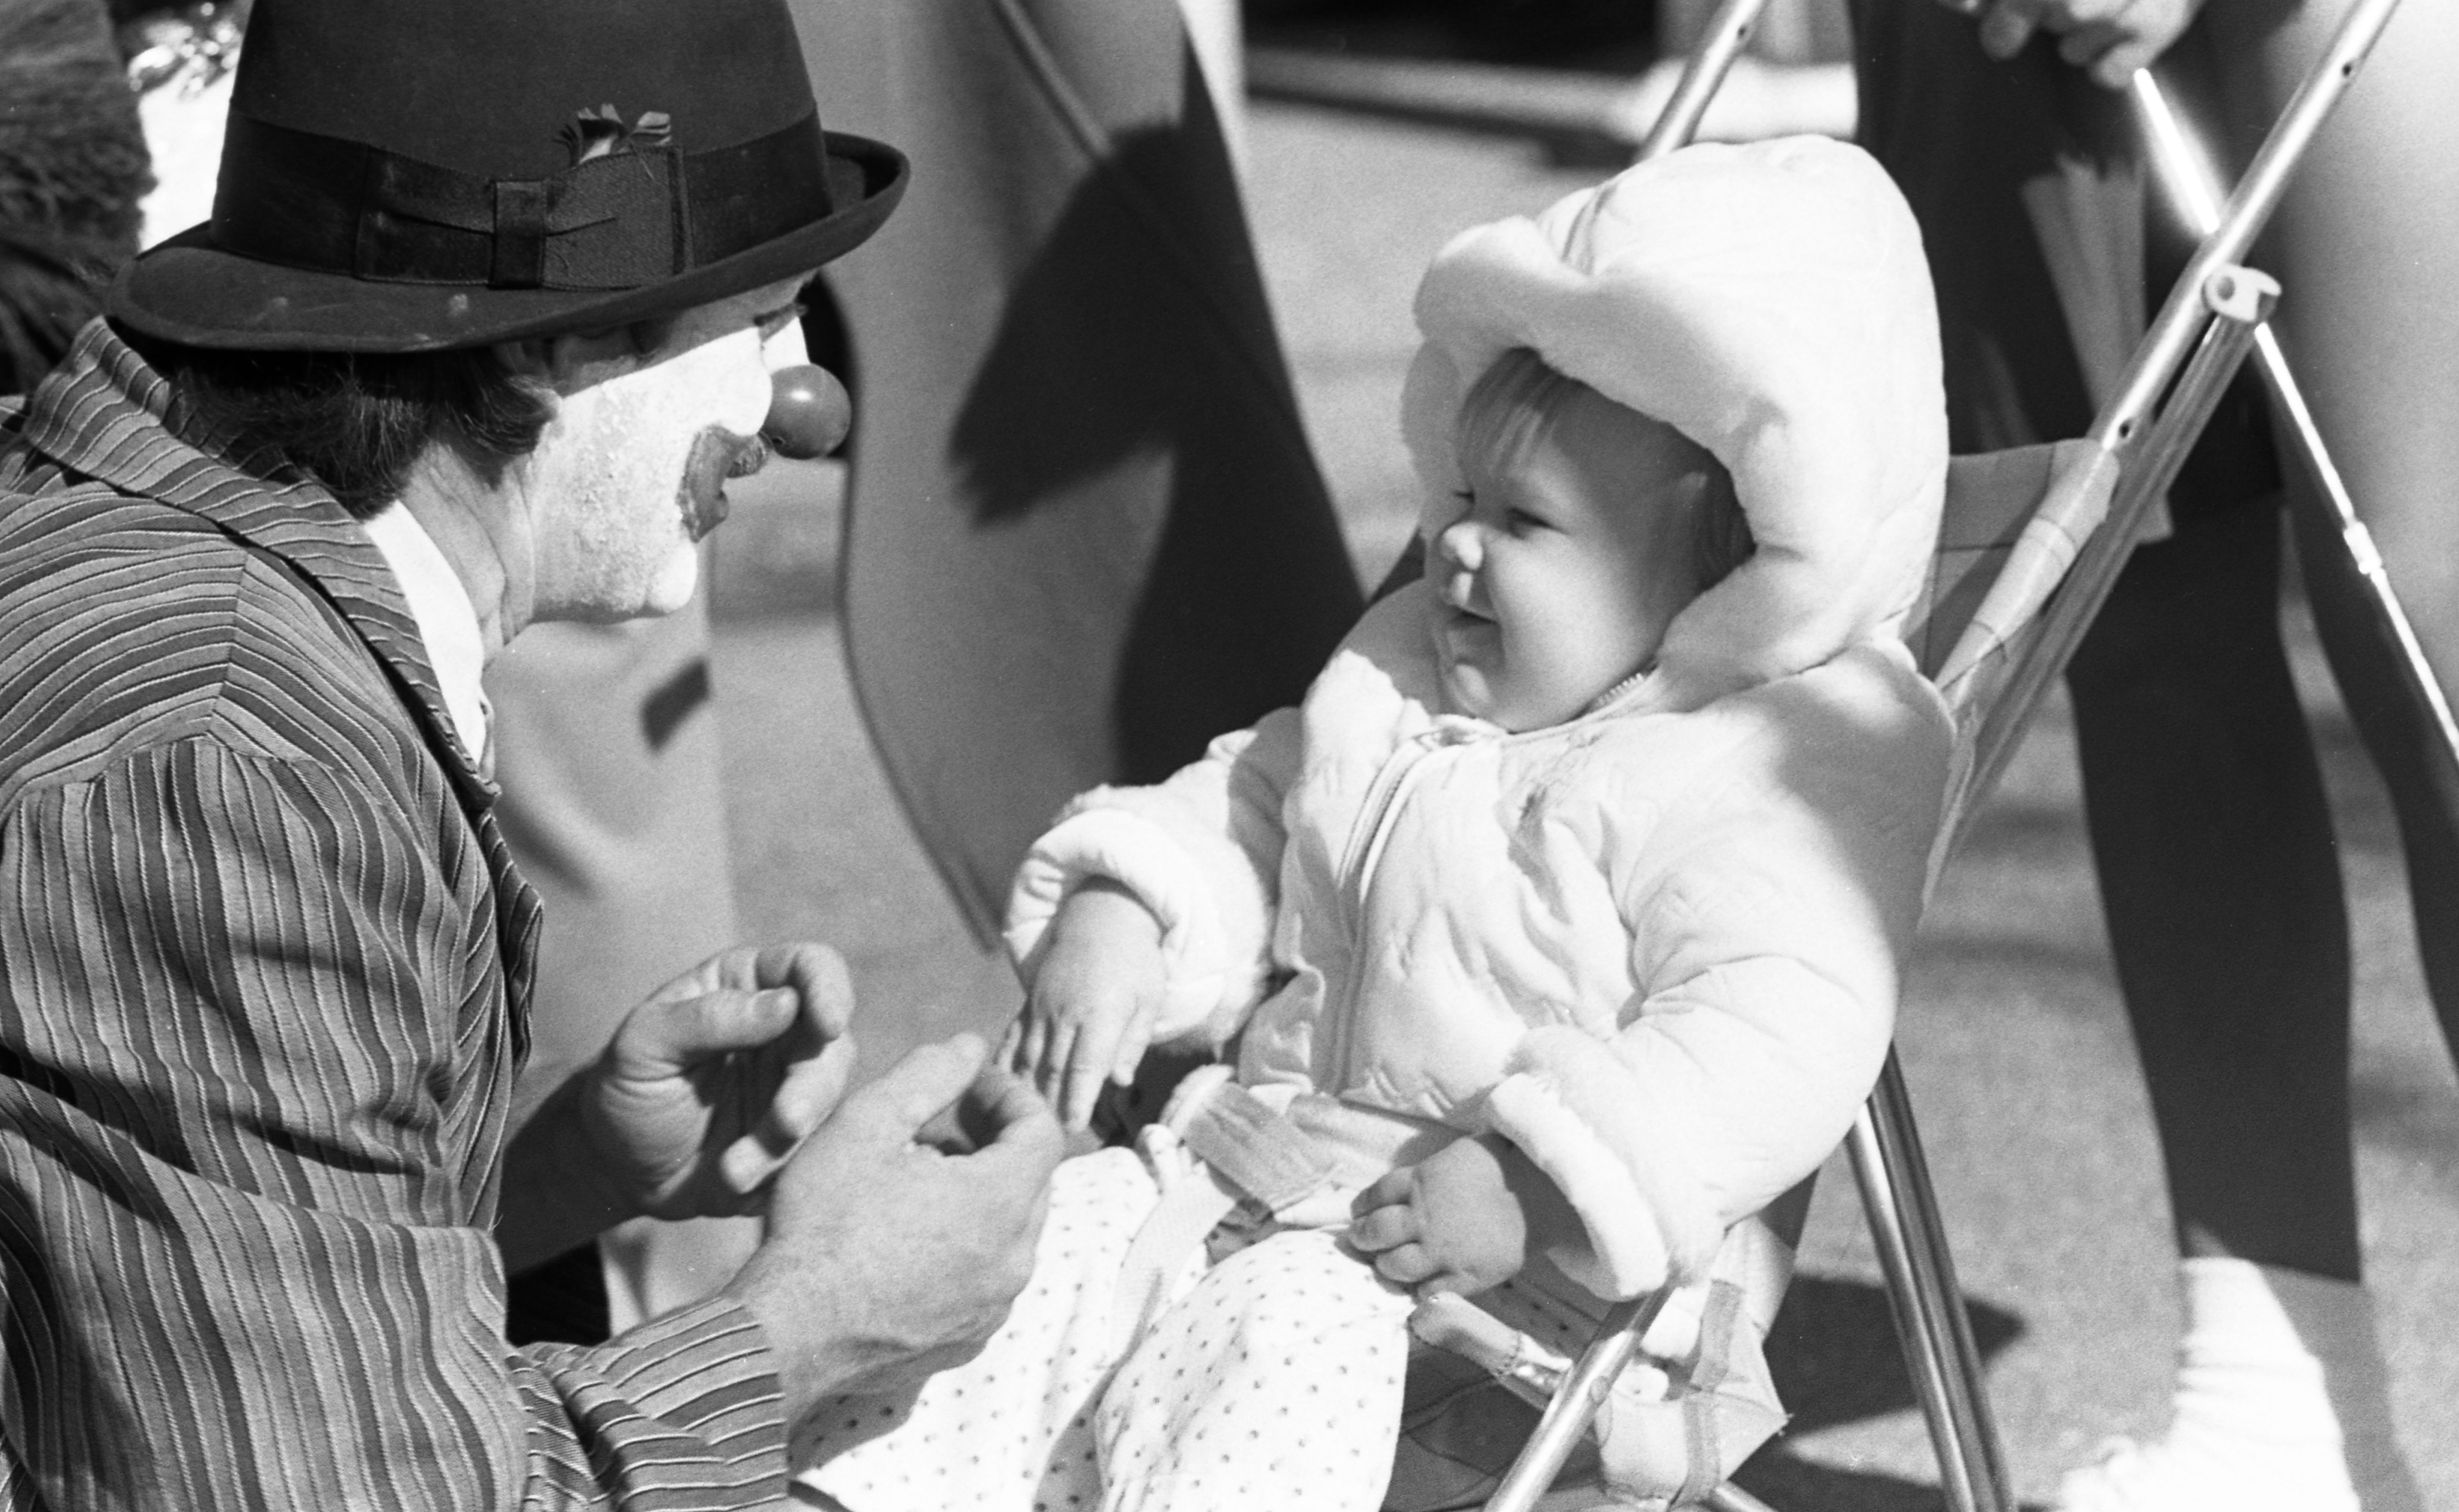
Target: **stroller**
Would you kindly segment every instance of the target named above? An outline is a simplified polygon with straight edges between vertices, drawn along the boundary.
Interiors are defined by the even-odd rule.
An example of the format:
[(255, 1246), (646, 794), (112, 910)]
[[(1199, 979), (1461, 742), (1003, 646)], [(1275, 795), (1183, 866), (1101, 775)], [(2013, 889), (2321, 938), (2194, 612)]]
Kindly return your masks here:
[[(2275, 281), (2239, 263), (2280, 199), (2298, 160), (2396, 8), (2397, 0), (2366, 0), (2354, 7), (2214, 223), (2083, 439), (1955, 459), (1931, 582), (1905, 639), (1957, 720), (1957, 759), (1929, 873), (1933, 885), (1972, 820), (2249, 351), (2259, 350), (2268, 380), (2295, 394), (2263, 326), (2280, 293)], [(1892, 1054), (1847, 1144), (1908, 1362), (1953, 1512), (2011, 1512), (2014, 1504), (1900, 1064)], [(1545, 1409), (1533, 1434), (1499, 1481), (1453, 1464), (1415, 1478), (1409, 1509), (1479, 1504), (1494, 1512), (1587, 1504), (1581, 1492), (1548, 1493), (1581, 1447), (1671, 1291), (1612, 1307), (1575, 1361), (1460, 1304), (1420, 1309), (1419, 1337), (1484, 1369), (1499, 1388)], [(1689, 138), (1748, 34), (1764, 0), (1726, 0), (1640, 155), (1667, 153)], [(2408, 648), (2411, 673), (2422, 667), (2413, 640), (2317, 442), (2302, 435), (2388, 635)], [(1745, 1512), (1765, 1504), (1730, 1483), (1702, 1488), (1684, 1503)], [(2452, 746), (2450, 714), (2428, 677), (2412, 676), (2413, 693)], [(2165, 119), (2156, 85), (2142, 77), (2135, 87), (2155, 131)], [(1401, 1454), (1444, 1458), (1422, 1441), (1434, 1410), (1425, 1410)], [(1458, 1482), (1450, 1499), (1426, 1497), (1448, 1469)], [(1456, 1389), (1439, 1406), (1455, 1418), (1462, 1396)]]

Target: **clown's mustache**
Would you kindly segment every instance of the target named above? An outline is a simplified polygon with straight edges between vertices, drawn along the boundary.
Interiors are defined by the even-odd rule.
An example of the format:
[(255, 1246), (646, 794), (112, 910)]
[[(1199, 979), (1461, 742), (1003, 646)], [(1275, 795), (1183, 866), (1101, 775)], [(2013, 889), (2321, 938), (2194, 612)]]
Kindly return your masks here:
[(702, 539), (726, 518), (730, 507), (724, 489), (726, 481), (757, 472), (768, 461), (769, 448), (758, 435), (741, 435), (715, 425), (700, 431), (691, 445), (677, 500), (692, 540)]

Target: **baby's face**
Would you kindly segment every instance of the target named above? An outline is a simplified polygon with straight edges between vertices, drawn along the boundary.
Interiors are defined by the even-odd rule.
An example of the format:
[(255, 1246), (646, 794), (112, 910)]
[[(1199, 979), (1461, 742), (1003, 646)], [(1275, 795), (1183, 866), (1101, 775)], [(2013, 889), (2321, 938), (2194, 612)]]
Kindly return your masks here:
[(1704, 452), (1668, 427), (1579, 387), (1555, 407), (1541, 429), (1505, 457), (1463, 457), (1469, 486), (1453, 519), (1429, 522), (1432, 632), (1450, 707), (1519, 732), (1566, 722), (1653, 659), (1670, 620), (1696, 593), (1692, 532), (1712, 465)]

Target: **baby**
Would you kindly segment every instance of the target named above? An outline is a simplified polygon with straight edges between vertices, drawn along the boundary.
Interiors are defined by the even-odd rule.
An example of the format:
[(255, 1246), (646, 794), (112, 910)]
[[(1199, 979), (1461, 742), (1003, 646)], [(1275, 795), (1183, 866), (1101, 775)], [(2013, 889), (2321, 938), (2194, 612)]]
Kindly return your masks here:
[(1082, 1128), (1103, 1080), (1127, 1081), (1151, 1043), (1220, 1048), (1140, 1141), (1062, 1166), (1033, 1281), (982, 1355), (903, 1401), (845, 1401), (811, 1425), (806, 1487), (851, 1508), (1377, 1507), (1391, 1472), (1413, 1295), (1465, 1294), (1547, 1342), (1577, 1334), (1602, 1300), (1680, 1284), (1604, 1445), (1608, 1482), (1628, 1502), (1659, 1501), (1712, 1484), (1779, 1423), (1756, 1350), (1789, 1258), (1751, 1218), (1812, 1172), (1845, 1133), (1882, 1060), (1948, 766), (1948, 719), (1897, 636), (1926, 575), (1945, 467), (1934, 315), (1916, 231), (1887, 178), (1855, 148), (1806, 138), (1745, 148), (1695, 147), (1447, 246), (1421, 285), (1404, 425), (1427, 491), (1425, 576), (1373, 606), (1295, 708), (1273, 713), (1156, 788), (1097, 789), (1068, 807), (1019, 872), (1008, 936), (1030, 998), (1009, 1049)]

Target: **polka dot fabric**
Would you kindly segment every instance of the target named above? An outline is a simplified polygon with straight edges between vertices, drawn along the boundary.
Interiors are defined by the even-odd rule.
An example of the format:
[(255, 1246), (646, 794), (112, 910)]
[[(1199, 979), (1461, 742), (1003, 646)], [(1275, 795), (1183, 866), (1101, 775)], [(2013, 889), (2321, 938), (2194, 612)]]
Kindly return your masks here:
[(1062, 1165), (1031, 1280), (1006, 1322), (974, 1361), (933, 1377), (908, 1401), (839, 1397), (817, 1412), (797, 1445), (804, 1464), (797, 1500), (851, 1512), (1130, 1512), (1301, 1506), (1373, 1512), (1382, 1497), (1398, 1428), (1410, 1302), (1319, 1231), (1275, 1232), (1208, 1268), (1199, 1250), (1170, 1288), (1171, 1302), (1123, 1356), (1112, 1314), (1120, 1272), (1136, 1231), (1160, 1201), (1161, 1187), (1136, 1152), (1113, 1148)]
[(1411, 1302), (1321, 1231), (1273, 1233), (1209, 1269), (1187, 1295), (1166, 1312), (1120, 1371), (1098, 1412), (1099, 1439), (1108, 1481), (1103, 1512), (1303, 1507), (1374, 1512), (1382, 1500), (1398, 1428)]
[(1095, 1399), (1116, 1367), (1111, 1312), (1117, 1275), (1137, 1229), (1160, 1201), (1160, 1187), (1134, 1150), (1108, 1148), (1060, 1166), (1031, 1279), (1003, 1324), (974, 1361), (931, 1377), (914, 1396), (894, 1404), (872, 1398), (837, 1398), (815, 1412), (799, 1448), (802, 1462), (818, 1466), (802, 1479), (852, 1512), (1049, 1506), (1056, 1512), (1097, 1505), (1100, 1483), (1090, 1421)]

